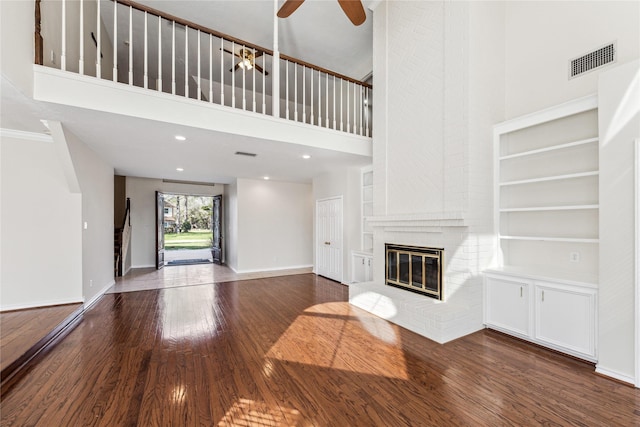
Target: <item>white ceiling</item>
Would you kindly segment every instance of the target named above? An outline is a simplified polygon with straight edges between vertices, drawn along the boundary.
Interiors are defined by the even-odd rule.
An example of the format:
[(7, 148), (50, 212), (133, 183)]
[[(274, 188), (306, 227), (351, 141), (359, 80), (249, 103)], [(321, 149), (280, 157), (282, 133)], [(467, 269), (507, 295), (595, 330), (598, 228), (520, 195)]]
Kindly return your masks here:
[[(114, 167), (117, 174), (145, 177), (207, 182), (230, 183), (235, 178), (260, 178), (266, 175), (277, 181), (309, 182), (316, 176), (340, 166), (362, 166), (370, 162), (370, 158), (302, 146), (174, 125), (112, 114), (35, 101), (24, 95), (3, 75), (1, 90), (0, 127), (35, 132), (45, 131), (39, 119), (58, 120)], [(280, 20), (279, 52), (358, 79), (370, 74), (372, 65), (372, 22), (371, 11), (367, 9), (367, 20), (362, 26), (354, 27), (343, 13), (336, 0), (308, 0), (289, 18)], [(145, 0), (140, 2), (152, 7), (261, 46), (272, 49), (273, 13), (273, 2), (269, 0), (196, 1), (192, 0), (154, 1)], [(235, 151), (246, 151), (259, 154), (254, 158), (234, 156)], [(173, 138), (178, 134), (188, 136), (188, 141), (181, 143)], [(312, 155), (310, 160), (301, 159), (303, 154)], [(184, 172), (175, 171), (177, 167), (185, 168)]]

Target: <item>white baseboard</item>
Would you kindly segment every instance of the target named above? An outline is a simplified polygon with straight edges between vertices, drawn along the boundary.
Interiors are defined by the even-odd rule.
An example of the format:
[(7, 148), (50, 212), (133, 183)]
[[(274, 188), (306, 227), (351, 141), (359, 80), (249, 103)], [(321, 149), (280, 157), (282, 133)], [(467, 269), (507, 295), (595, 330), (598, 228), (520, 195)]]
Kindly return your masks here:
[(602, 375), (630, 384), (634, 386), (636, 385), (635, 378), (632, 377), (625, 374), (622, 374), (596, 365), (596, 369), (595, 372)]
[(314, 265), (298, 265), (296, 266), (287, 266), (271, 268), (254, 269), (246, 270), (237, 270), (229, 266), (227, 266), (237, 274), (250, 273), (266, 272), (279, 271), (297, 269), (308, 268), (312, 268)]
[(83, 299), (72, 298), (70, 299), (51, 300), (45, 301), (40, 301), (29, 303), (22, 304), (6, 305), (0, 306), (0, 311), (10, 311), (26, 309), (46, 307), (50, 306), (63, 305), (70, 304), (83, 303)]
[(115, 284), (115, 280), (111, 280), (108, 284), (95, 295), (87, 302), (84, 303), (84, 310), (86, 311), (90, 309), (111, 287)]
[(147, 268), (154, 268), (157, 266), (154, 264), (152, 265), (134, 265), (130, 266), (128, 272), (130, 269)]

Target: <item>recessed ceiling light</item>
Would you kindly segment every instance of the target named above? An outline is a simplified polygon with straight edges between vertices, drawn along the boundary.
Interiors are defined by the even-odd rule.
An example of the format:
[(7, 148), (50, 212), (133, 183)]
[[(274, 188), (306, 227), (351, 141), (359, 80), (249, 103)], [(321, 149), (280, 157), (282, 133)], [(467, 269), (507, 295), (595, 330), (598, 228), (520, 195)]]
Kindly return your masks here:
[(264, 180), (268, 180), (271, 178), (268, 176), (264, 176), (263, 178)]
[(310, 159), (311, 157), (311, 155), (306, 154), (301, 157), (304, 159)]
[(181, 141), (185, 141), (186, 139), (186, 137), (180, 135), (176, 135), (175, 138), (176, 140)]
[(182, 172), (185, 170), (183, 168), (179, 167), (175, 169), (177, 170), (175, 171)]

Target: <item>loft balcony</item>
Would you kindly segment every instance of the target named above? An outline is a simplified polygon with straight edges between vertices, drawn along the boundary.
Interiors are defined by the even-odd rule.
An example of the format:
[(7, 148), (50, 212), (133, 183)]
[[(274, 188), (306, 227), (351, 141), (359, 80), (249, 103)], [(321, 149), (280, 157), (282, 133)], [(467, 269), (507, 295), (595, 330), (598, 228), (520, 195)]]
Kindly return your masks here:
[(36, 0), (36, 53), (34, 71), (34, 98), (46, 102), (248, 136), (307, 145), (366, 156), (371, 156), (372, 85), (368, 84), (191, 22), (127, 0)]

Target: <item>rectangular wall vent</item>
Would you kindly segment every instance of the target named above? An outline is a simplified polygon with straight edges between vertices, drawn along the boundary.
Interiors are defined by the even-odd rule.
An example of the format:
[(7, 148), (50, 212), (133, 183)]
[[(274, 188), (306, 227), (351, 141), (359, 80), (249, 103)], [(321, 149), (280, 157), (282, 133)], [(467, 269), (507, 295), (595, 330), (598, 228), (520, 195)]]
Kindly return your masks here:
[(608, 64), (616, 61), (616, 45), (614, 41), (596, 50), (576, 58), (569, 60), (569, 79), (577, 77), (585, 73), (596, 69)]
[(256, 157), (258, 155), (254, 153), (253, 153), (237, 151), (236, 153), (235, 151), (235, 155), (244, 156), (252, 157)]

